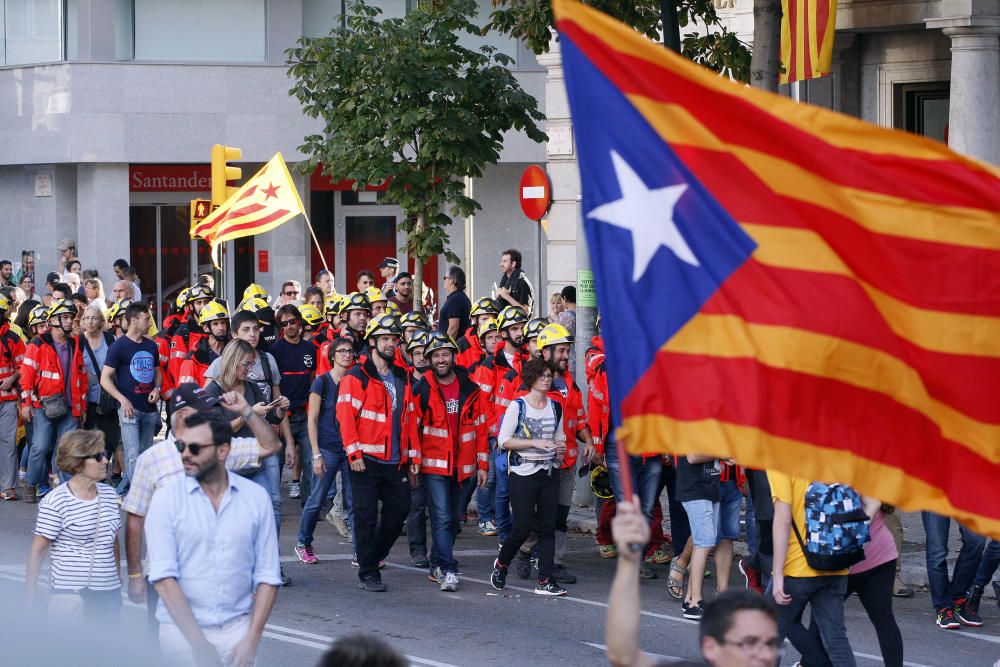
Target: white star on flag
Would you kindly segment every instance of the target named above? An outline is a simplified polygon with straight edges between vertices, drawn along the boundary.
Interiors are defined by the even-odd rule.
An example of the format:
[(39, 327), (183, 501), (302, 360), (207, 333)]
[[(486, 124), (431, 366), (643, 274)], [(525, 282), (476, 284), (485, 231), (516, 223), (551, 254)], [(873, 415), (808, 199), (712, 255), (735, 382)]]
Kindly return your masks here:
[(668, 248), (681, 260), (693, 266), (701, 265), (675, 224), (673, 217), (675, 205), (688, 186), (682, 183), (655, 189), (648, 188), (631, 166), (616, 152), (612, 150), (611, 158), (622, 195), (620, 199), (597, 206), (588, 213), (588, 217), (628, 230), (632, 236), (634, 260), (633, 269), (633, 282), (638, 282), (646, 271), (654, 255), (661, 246)]

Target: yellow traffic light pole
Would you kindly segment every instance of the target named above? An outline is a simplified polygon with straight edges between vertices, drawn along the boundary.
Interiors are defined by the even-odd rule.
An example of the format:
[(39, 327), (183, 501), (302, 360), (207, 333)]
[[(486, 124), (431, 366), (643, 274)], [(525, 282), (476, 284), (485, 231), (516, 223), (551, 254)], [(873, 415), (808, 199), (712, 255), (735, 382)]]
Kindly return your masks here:
[[(230, 166), (230, 162), (242, 159), (242, 149), (216, 144), (211, 149), (211, 201), (213, 210), (224, 203), (233, 194), (238, 190), (238, 186), (230, 186), (229, 182), (242, 180), (242, 169), (235, 166)], [(224, 279), (226, 275), (233, 276), (232, 270), (228, 270), (224, 273), (219, 271), (216, 276), (217, 297), (221, 297), (224, 293), (231, 302), (234, 296), (229, 293), (229, 286)], [(226, 269), (231, 269), (228, 263), (232, 259), (227, 251), (229, 244), (225, 244), (222, 249), (223, 257), (222, 266)]]

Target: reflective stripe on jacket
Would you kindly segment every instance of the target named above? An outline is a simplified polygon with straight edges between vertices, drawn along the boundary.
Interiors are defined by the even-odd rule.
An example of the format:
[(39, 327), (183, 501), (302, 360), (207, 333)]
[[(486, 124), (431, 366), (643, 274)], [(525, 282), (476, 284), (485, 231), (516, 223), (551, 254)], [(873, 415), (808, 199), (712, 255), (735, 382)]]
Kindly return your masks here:
[(394, 424), (392, 418), (392, 401), (388, 391), (379, 377), (373, 361), (367, 359), (354, 367), (341, 381), (336, 409), (345, 451), (350, 461), (355, 461), (366, 455), (384, 461), (390, 460), (393, 429), (399, 429), (401, 463), (406, 463), (408, 441), (406, 423), (410, 393), (410, 386), (405, 369), (394, 364), (390, 365), (390, 370), (404, 385), (404, 395), (397, 398), (403, 402), (401, 413), (402, 424)]

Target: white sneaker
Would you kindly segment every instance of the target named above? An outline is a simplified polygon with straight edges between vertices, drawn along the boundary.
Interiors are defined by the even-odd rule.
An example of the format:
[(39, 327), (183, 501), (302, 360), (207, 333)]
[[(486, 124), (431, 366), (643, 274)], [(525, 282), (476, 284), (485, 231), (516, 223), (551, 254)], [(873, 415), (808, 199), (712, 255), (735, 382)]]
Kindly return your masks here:
[(341, 537), (346, 538), (349, 536), (349, 532), (348, 527), (345, 521), (336, 510), (331, 510), (326, 516), (326, 521), (334, 527), (340, 535)]
[(441, 583), (440, 590), (444, 592), (454, 592), (458, 590), (459, 584), (459, 578), (457, 574), (452, 572), (449, 572), (445, 574), (443, 582)]
[(290, 482), (289, 499), (297, 499), (301, 498), (301, 490), (299, 482)]

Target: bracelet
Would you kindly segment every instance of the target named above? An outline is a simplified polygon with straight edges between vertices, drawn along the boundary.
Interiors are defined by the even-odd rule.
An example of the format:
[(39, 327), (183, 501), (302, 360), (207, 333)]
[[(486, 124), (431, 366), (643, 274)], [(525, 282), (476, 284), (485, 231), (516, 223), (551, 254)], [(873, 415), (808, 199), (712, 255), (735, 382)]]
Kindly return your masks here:
[(246, 414), (242, 415), (241, 416), (245, 423), (249, 422), (250, 418), (255, 414), (256, 414), (251, 407)]
[(139, 573), (131, 573), (128, 575), (129, 579), (136, 579), (141, 578), (145, 575), (141, 572)]

